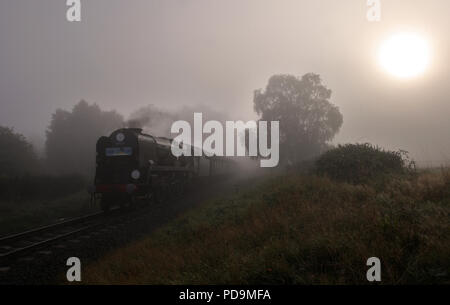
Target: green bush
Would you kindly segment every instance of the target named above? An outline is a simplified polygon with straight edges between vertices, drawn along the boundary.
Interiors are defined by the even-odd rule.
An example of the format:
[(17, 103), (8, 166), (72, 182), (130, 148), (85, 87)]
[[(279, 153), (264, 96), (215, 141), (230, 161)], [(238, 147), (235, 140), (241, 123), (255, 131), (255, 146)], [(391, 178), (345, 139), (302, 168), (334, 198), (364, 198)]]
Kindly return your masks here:
[(350, 144), (340, 145), (336, 148), (330, 150), (321, 155), (316, 161), (315, 166), (316, 173), (320, 175), (326, 175), (335, 180), (358, 184), (368, 182), (373, 179), (392, 174), (401, 174), (409, 172), (410, 169), (414, 168), (414, 162), (409, 160), (407, 152), (403, 151), (391, 151), (385, 150), (367, 143), (365, 144)]

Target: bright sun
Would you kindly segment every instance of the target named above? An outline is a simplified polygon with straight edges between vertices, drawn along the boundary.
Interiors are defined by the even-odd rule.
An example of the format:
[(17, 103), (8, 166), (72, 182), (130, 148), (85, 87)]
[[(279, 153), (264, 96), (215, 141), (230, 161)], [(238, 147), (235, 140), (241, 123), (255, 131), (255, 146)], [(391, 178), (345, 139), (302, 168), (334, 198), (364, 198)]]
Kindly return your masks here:
[(379, 52), (379, 60), (382, 67), (395, 76), (401, 78), (410, 78), (418, 76), (424, 73), (430, 62), (430, 51), (428, 42), (419, 35), (412, 33), (399, 33), (392, 36), (383, 43)]

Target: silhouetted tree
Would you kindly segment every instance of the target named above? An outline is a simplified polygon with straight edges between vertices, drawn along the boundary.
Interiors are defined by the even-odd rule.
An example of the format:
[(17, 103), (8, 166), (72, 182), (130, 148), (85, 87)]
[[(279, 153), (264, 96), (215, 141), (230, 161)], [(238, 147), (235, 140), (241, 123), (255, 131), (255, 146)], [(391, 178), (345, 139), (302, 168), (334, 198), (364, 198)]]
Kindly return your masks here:
[(47, 163), (50, 170), (58, 174), (77, 173), (92, 176), (95, 164), (95, 145), (98, 138), (103, 135), (107, 135), (115, 129), (123, 126), (123, 117), (115, 111), (102, 111), (98, 105), (94, 104), (90, 105), (86, 101), (82, 100), (74, 106), (72, 112), (59, 109), (52, 115), (51, 123), (46, 132), (47, 137), (46, 142), (46, 147)]
[(338, 108), (330, 102), (331, 92), (323, 83), (319, 75), (310, 73), (300, 78), (290, 75), (275, 75), (270, 78), (265, 91), (256, 90), (254, 94), (254, 109), (263, 121), (280, 121), (280, 161), (295, 162), (308, 159), (320, 153), (327, 147), (327, 143), (334, 138), (343, 123), (343, 117)]
[(0, 126), (0, 176), (14, 176), (32, 172), (37, 168), (37, 159), (32, 146), (23, 135), (14, 132), (13, 128), (4, 127)]

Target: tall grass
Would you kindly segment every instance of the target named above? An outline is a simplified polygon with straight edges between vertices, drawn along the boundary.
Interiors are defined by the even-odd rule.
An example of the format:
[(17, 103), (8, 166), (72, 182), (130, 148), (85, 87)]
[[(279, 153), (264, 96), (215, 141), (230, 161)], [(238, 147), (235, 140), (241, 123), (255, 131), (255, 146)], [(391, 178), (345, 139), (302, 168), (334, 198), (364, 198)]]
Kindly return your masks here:
[(366, 284), (366, 260), (373, 256), (380, 257), (382, 264), (382, 284), (427, 283), (450, 283), (450, 255), (449, 219), (450, 205), (450, 175), (446, 172), (436, 173), (428, 173), (414, 177), (399, 176), (381, 187), (375, 184), (357, 185), (336, 182), (326, 177), (295, 175), (277, 177), (231, 197), (213, 201), (173, 222), (146, 239), (111, 253), (100, 261), (92, 264), (84, 269), (84, 280), (89, 283), (158, 284)]
[(85, 177), (78, 175), (66, 175), (62, 176), (40, 175), (31, 176), (29, 175), (14, 177), (0, 177), (0, 235), (12, 233), (55, 222), (63, 218), (76, 217), (94, 211), (96, 208), (90, 205), (90, 199), (85, 189), (87, 183)]
[(57, 222), (63, 219), (71, 218), (94, 212), (99, 210), (98, 206), (91, 205), (89, 194), (85, 191), (82, 191), (54, 199), (34, 199), (15, 201), (10, 201), (0, 200), (0, 236), (23, 231), (32, 228)]

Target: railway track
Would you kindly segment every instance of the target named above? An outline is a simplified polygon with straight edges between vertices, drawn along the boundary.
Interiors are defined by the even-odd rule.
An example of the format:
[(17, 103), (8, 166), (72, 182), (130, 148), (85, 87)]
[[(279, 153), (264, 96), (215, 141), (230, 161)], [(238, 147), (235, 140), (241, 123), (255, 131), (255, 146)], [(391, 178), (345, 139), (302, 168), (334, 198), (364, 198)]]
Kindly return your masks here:
[(68, 239), (84, 233), (90, 233), (98, 229), (118, 220), (117, 218), (130, 217), (131, 213), (121, 213), (116, 209), (107, 214), (101, 212), (95, 213), (80, 217), (70, 219), (53, 224), (36, 228), (19, 233), (6, 236), (0, 237), (0, 265), (7, 265), (16, 259), (29, 253), (44, 249), (60, 241)]

